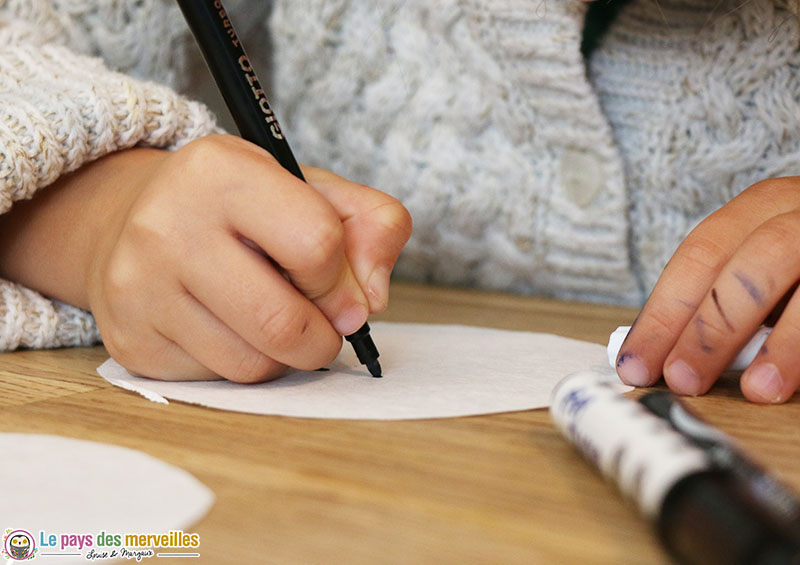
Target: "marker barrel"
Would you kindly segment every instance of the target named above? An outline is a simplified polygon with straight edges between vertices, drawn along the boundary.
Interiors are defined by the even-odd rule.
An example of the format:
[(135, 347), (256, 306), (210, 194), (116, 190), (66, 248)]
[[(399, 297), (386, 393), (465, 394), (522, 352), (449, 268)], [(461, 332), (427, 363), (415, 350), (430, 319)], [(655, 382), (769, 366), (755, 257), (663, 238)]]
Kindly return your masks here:
[(619, 394), (603, 376), (593, 371), (583, 371), (569, 376), (560, 382), (554, 391), (550, 409), (551, 416), (558, 428), (605, 476), (618, 484), (625, 496), (633, 500), (647, 517), (655, 519), (670, 488), (687, 475), (709, 469), (710, 462), (705, 452), (692, 444), (665, 421), (651, 414), (644, 406)]
[(253, 69), (221, 1), (217, 0), (177, 0), (186, 21), (199, 47), (242, 137), (270, 152), (282, 166), (301, 180), (305, 179), (273, 112), (263, 89)]
[(695, 445), (663, 419), (653, 414), (641, 404), (618, 393), (602, 374), (590, 370), (565, 377), (554, 389), (550, 411), (553, 421), (565, 436), (607, 477), (615, 481), (626, 496), (636, 502), (643, 514), (655, 522), (660, 536), (668, 550), (682, 562), (697, 564), (758, 564), (800, 563), (800, 541), (793, 524), (780, 519), (780, 513), (755, 499), (749, 485), (734, 473), (714, 466), (706, 451)]

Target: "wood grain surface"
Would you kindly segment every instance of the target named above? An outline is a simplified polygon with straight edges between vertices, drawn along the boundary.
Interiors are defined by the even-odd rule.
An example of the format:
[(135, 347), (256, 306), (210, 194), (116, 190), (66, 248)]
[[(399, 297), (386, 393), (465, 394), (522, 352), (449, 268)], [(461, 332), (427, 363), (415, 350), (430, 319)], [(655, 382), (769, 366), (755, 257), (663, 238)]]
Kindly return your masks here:
[[(201, 535), (200, 557), (180, 562), (226, 564), (297, 563), (531, 563), (656, 564), (669, 562), (648, 523), (555, 431), (545, 410), (453, 419), (389, 422), (323, 420), (257, 416), (219, 411), (175, 402), (163, 406), (107, 384), (94, 370), (107, 357), (103, 347), (21, 352), (0, 355), (0, 431), (56, 434), (136, 448), (189, 471), (213, 490), (218, 498), (210, 513), (192, 529)], [(376, 320), (466, 324), (520, 330), (543, 331), (604, 344), (614, 327), (631, 322), (636, 312), (629, 309), (406, 284), (393, 284), (391, 308)], [(800, 490), (800, 401), (776, 407), (753, 406), (742, 397), (736, 382), (727, 379), (703, 397), (688, 399), (688, 403), (712, 423), (739, 439), (747, 450), (795, 488)]]

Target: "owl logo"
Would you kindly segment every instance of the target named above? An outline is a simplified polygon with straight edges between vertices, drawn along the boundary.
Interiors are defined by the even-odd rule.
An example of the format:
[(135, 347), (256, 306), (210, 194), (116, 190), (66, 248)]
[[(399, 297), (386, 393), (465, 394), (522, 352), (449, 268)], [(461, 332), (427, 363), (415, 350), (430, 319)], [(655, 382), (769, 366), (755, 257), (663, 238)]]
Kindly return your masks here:
[(2, 554), (9, 559), (19, 561), (33, 559), (36, 552), (36, 549), (33, 535), (24, 530), (15, 530), (7, 529), (4, 541)]

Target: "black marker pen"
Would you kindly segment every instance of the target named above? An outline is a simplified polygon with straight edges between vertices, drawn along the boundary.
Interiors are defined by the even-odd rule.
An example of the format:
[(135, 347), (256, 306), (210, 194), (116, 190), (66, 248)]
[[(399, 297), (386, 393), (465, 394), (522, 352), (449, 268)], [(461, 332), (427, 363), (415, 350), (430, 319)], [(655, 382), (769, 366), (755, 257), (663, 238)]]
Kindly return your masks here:
[(772, 512), (785, 524), (793, 525), (800, 535), (800, 504), (789, 488), (745, 455), (735, 444), (731, 438), (719, 430), (709, 425), (698, 417), (673, 394), (663, 391), (647, 393), (639, 398), (639, 402), (655, 415), (663, 419), (691, 442), (704, 450), (715, 467), (729, 472), (737, 477), (750, 491), (753, 497)]
[(648, 410), (645, 406), (616, 392), (601, 373), (586, 371), (571, 375), (559, 383), (553, 393), (550, 413), (556, 425), (603, 474), (617, 482), (624, 494), (636, 502), (643, 514), (655, 521), (660, 537), (670, 552), (682, 563), (759, 565), (800, 563), (800, 533), (797, 522), (785, 511), (798, 503), (786, 488), (780, 492), (792, 502), (776, 504), (754, 494), (758, 490), (749, 475), (718, 464), (708, 450), (673, 427), (671, 423)]
[[(220, 0), (178, 0), (179, 5), (242, 137), (268, 151), (285, 168), (301, 180), (305, 179), (284, 135), (238, 37)], [(346, 337), (353, 347), (361, 363), (365, 364), (373, 377), (382, 377), (382, 371), (378, 359), (379, 353), (369, 334), (369, 326), (366, 322), (357, 332)]]

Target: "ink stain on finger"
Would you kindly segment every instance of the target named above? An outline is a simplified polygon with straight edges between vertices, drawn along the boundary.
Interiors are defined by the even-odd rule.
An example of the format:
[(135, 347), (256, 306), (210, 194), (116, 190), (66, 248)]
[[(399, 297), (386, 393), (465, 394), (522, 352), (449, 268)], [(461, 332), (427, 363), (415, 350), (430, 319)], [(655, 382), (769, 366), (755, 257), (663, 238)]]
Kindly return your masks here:
[(618, 360), (616, 365), (617, 367), (621, 367), (627, 360), (633, 357), (633, 354), (629, 353), (623, 353)]
[(746, 275), (740, 272), (735, 272), (734, 275), (750, 296), (758, 306), (763, 306), (764, 297), (761, 291), (755, 283)]
[(698, 315), (694, 321), (695, 327), (697, 334), (700, 347), (703, 352), (709, 354), (714, 352), (714, 348), (708, 344), (707, 340), (706, 329), (706, 323), (702, 316)]
[(759, 355), (765, 355), (768, 353), (768, 349), (766, 345), (767, 344), (763, 344), (759, 351)]
[(726, 326), (730, 332), (735, 332), (735, 329), (722, 308), (718, 298), (718, 294), (716, 288), (712, 288), (711, 295), (714, 303), (719, 314)]

